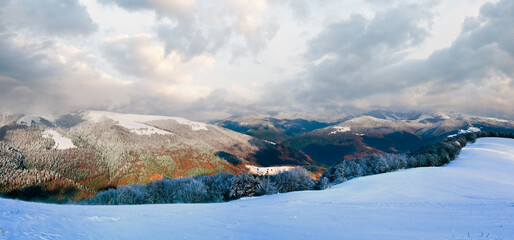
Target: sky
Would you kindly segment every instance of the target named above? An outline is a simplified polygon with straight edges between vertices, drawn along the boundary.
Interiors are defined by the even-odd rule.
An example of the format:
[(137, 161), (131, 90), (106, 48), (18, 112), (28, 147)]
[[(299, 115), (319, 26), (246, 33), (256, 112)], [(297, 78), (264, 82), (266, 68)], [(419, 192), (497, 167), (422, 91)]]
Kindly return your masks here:
[(399, 111), (452, 111), (514, 119), (514, 1), (506, 0), (286, 0), (0, 0), (0, 113), (58, 114), (87, 109), (132, 113), (178, 116), (204, 121), (225, 118), (233, 115), (293, 113), (309, 115), (320, 118), (342, 116), (360, 111), (379, 109)]

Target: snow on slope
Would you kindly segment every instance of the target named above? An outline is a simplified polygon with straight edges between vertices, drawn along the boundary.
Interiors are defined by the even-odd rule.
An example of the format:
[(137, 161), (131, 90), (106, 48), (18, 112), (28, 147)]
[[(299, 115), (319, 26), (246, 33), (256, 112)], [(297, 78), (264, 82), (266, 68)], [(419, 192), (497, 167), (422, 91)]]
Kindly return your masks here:
[(20, 125), (25, 125), (30, 127), (33, 123), (37, 123), (36, 124), (41, 122), (41, 117), (32, 115), (27, 115), (29, 116), (25, 116), (19, 119), (16, 123)]
[(461, 134), (470, 133), (480, 132), (481, 131), (480, 128), (474, 127), (471, 126), (470, 128), (469, 126), (467, 130), (461, 129), (457, 132), (457, 134), (448, 135), (447, 138), (449, 138), (454, 137)]
[(252, 175), (253, 174), (262, 176), (267, 175), (275, 175), (281, 172), (288, 171), (297, 168), (297, 166), (285, 166), (265, 167), (260, 167), (252, 165), (246, 165), (246, 169), (247, 167), (249, 171)]
[(357, 178), (324, 191), (306, 191), (243, 199), (226, 203), (123, 206), (92, 206), (58, 205), (23, 202), (14, 200), (0, 199), (0, 239), (356, 239), (511, 239), (514, 234), (514, 168), (514, 139), (483, 138), (463, 149), (459, 157), (444, 167), (419, 168), (372, 176)]
[(92, 121), (97, 122), (101, 121), (102, 119), (107, 118), (118, 122), (119, 125), (128, 129), (132, 132), (140, 135), (163, 134), (172, 134), (171, 132), (165, 131), (146, 124), (148, 122), (159, 120), (173, 120), (182, 125), (186, 125), (190, 126), (193, 131), (208, 130), (206, 124), (197, 122), (190, 121), (186, 119), (178, 117), (173, 117), (152, 115), (148, 115), (126, 114), (109, 112), (99, 111), (89, 111), (85, 113), (85, 118)]
[(342, 133), (351, 131), (351, 128), (347, 126), (334, 126), (331, 128), (335, 130), (331, 132), (330, 131), (329, 135), (331, 134)]
[(63, 136), (59, 133), (54, 130), (53, 130), (48, 129), (43, 132), (43, 137), (52, 138), (54, 141), (55, 142), (54, 147), (56, 149), (63, 150), (77, 147), (73, 144), (73, 143), (71, 139)]

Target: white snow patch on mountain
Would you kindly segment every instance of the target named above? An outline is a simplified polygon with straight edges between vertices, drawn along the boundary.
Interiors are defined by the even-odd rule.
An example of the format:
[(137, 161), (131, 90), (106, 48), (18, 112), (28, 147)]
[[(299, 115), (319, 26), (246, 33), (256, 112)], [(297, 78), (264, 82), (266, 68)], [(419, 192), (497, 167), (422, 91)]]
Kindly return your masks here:
[(347, 126), (335, 126), (331, 128), (335, 130), (331, 132), (330, 131), (329, 135), (331, 134), (342, 133), (351, 131), (351, 128)]
[(95, 122), (99, 122), (106, 119), (110, 119), (117, 122), (121, 126), (128, 129), (132, 132), (139, 135), (143, 135), (160, 134), (164, 135), (169, 134), (173, 134), (171, 133), (148, 125), (144, 123), (143, 119), (150, 119), (152, 118), (144, 118), (146, 115), (123, 114), (107, 112), (95, 111), (87, 112), (85, 118), (91, 121)]
[(59, 133), (54, 130), (49, 129), (45, 129), (47, 130), (43, 131), (43, 137), (50, 138), (52, 138), (53, 139), (55, 143), (53, 147), (56, 149), (62, 150), (74, 148), (76, 147), (73, 143), (71, 139), (63, 136)]
[(445, 239), (512, 239), (514, 232), (514, 139), (482, 138), (462, 149), (457, 159), (442, 167), (430, 167), (410, 169), (378, 175), (357, 178), (323, 191), (305, 191), (242, 199), (226, 203), (200, 204), (169, 204), (114, 206), (63, 205), (35, 203), (0, 198), (0, 239), (207, 239), (379, 239), (383, 240), (414, 239), (436, 240)]
[(451, 119), (451, 117), (445, 113), (441, 112), (438, 112), (434, 114), (436, 116), (442, 119), (448, 120), (446, 119)]
[(459, 130), (457, 134), (454, 134), (447, 136), (447, 138), (454, 137), (461, 134), (469, 133), (480, 132), (481, 130), (479, 128), (475, 127), (469, 127), (469, 128), (465, 130), (461, 129)]
[(207, 130), (207, 124), (198, 122), (191, 121), (180, 117), (173, 117), (153, 115), (149, 115), (127, 114), (108, 112), (100, 111), (87, 111), (86, 114), (86, 118), (92, 121), (98, 122), (104, 118), (108, 118), (119, 122), (120, 125), (127, 128), (136, 133), (142, 135), (149, 135), (154, 133), (159, 134), (171, 134), (170, 132), (155, 128), (145, 123), (153, 121), (160, 120), (173, 120), (182, 125), (186, 125), (190, 126), (193, 131), (203, 130)]
[(260, 167), (252, 165), (246, 165), (246, 168), (248, 168), (250, 173), (253, 174), (262, 176), (267, 175), (275, 175), (281, 172), (283, 172), (291, 170), (297, 168), (296, 166), (285, 166), (265, 167)]
[(19, 119), (16, 123), (16, 124), (21, 125), (31, 126), (33, 124), (37, 124), (41, 122), (41, 117), (32, 115), (28, 115)]
[(485, 118), (487, 120), (494, 121), (499, 122), (506, 123), (510, 122), (507, 120), (501, 119), (489, 117)]

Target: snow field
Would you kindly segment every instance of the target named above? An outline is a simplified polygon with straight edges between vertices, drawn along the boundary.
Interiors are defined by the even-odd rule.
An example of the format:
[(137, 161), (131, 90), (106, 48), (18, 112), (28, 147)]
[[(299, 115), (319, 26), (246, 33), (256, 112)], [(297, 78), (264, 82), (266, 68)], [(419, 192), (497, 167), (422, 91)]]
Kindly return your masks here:
[(91, 206), (46, 204), (0, 199), (0, 239), (358, 239), (511, 239), (514, 235), (514, 159), (514, 139), (482, 138), (464, 148), (458, 158), (446, 166), (411, 169), (371, 176), (357, 178), (323, 191), (305, 191), (242, 199), (226, 203), (117, 206)]
[(260, 167), (252, 165), (246, 165), (246, 167), (251, 174), (263, 176), (264, 175), (275, 175), (279, 173), (291, 170), (297, 168), (297, 166), (286, 166), (266, 167)]
[(63, 150), (77, 147), (73, 144), (73, 143), (71, 139), (63, 136), (59, 133), (54, 130), (48, 129), (44, 131), (43, 132), (43, 137), (52, 138), (54, 141), (55, 142), (54, 147), (56, 149)]

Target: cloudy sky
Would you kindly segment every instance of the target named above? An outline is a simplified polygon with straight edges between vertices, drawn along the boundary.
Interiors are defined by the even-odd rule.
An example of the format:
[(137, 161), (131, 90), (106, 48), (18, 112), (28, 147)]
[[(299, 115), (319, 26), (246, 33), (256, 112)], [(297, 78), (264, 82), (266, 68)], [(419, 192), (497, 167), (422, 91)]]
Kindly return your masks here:
[(294, 112), (325, 116), (342, 115), (361, 110), (382, 109), (408, 111), (451, 111), (514, 118), (514, 1), (508, 0), (250, 0), (0, 0), (0, 113), (56, 114), (85, 109), (94, 109), (124, 112), (181, 116), (197, 120), (221, 119), (236, 114)]

